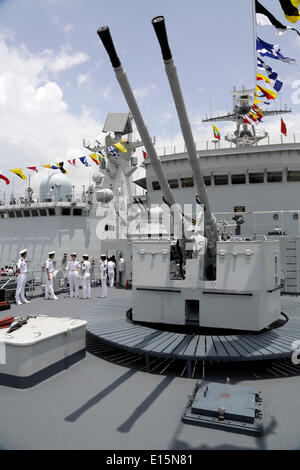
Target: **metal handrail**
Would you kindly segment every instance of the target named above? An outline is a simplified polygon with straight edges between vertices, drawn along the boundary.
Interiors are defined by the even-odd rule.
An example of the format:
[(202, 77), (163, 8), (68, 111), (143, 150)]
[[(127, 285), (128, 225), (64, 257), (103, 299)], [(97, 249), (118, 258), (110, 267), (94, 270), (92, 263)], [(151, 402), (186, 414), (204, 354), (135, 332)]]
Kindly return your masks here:
[[(259, 140), (253, 146), (242, 147), (250, 149), (256, 147), (275, 145), (290, 144), (300, 144), (300, 134), (288, 134), (285, 136), (278, 134), (268, 134), (265, 139)], [(227, 142), (225, 138), (220, 141), (210, 140), (206, 140), (195, 142), (196, 147), (197, 151), (219, 150), (226, 149), (231, 149), (238, 148), (231, 142)], [(158, 156), (165, 156), (169, 155), (186, 153), (187, 151), (186, 147), (184, 143), (178, 143), (174, 145), (173, 144), (166, 146), (157, 148), (157, 152)]]

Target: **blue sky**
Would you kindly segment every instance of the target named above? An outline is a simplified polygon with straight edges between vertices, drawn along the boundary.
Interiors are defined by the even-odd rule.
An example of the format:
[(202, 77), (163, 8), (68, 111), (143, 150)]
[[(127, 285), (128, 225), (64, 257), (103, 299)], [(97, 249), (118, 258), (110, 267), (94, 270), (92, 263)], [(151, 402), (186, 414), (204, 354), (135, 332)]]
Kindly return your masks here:
[[(201, 119), (212, 108), (213, 113), (231, 111), (232, 103), (231, 91), (233, 86), (254, 87), (254, 65), (252, 15), (252, 0), (216, 0), (212, 2), (201, 0), (167, 0), (161, 1), (123, 0), (0, 0), (0, 71), (0, 144), (1, 158), (0, 169), (61, 160), (85, 154), (81, 144), (83, 138), (99, 138), (106, 115), (110, 112), (127, 112), (127, 107), (104, 49), (96, 33), (97, 27), (109, 25), (119, 54), (152, 135), (157, 136), (157, 145), (162, 146), (181, 141), (179, 128), (158, 45), (151, 23), (153, 17), (161, 14), (165, 16), (169, 38), (196, 140), (206, 140), (211, 133), (211, 125), (201, 123)], [(269, 60), (286, 84), (281, 94), (281, 104), (291, 105), (292, 82), (300, 78), (299, 69), (300, 41), (296, 33), (290, 32), (281, 37), (276, 36), (274, 27), (258, 27), (258, 33), (266, 41), (280, 44), (283, 53), (298, 60), (297, 67)], [(278, 0), (260, 0), (283, 23), (287, 24)], [(295, 117), (286, 119), (294, 133), (297, 128), (299, 105), (293, 105)], [(275, 132), (274, 120), (266, 120), (263, 127)], [(229, 127), (220, 123), (221, 133)]]

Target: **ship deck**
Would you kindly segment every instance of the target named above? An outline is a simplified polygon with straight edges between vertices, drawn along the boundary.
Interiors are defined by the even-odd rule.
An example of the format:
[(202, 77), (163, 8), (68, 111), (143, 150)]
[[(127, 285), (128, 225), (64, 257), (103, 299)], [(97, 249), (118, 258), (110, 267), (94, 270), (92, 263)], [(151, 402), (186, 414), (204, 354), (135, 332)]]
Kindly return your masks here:
[[(193, 391), (196, 379), (202, 378), (202, 361), (194, 361), (191, 378), (186, 378), (186, 364), (173, 358), (158, 357), (150, 359), (149, 366), (151, 373), (147, 373), (144, 358), (134, 352), (117, 349), (112, 345), (105, 343), (94, 335), (87, 334), (87, 355), (85, 359), (30, 389), (22, 390), (0, 386), (1, 421), (0, 426), (0, 449), (94, 449), (120, 450), (135, 449), (184, 449), (188, 450), (209, 449), (300, 449), (300, 411), (299, 406), (300, 366), (294, 365), (290, 359), (262, 360), (257, 362), (217, 363), (206, 363), (206, 380), (224, 382), (228, 376), (233, 384), (252, 386), (263, 392), (265, 413), (265, 431), (262, 437), (240, 435), (214, 429), (201, 428), (182, 423), (181, 418), (186, 406), (188, 394)], [(88, 320), (100, 326), (111, 321), (120, 322), (131, 305), (131, 291), (109, 289), (109, 297), (101, 300), (99, 288), (93, 288), (92, 299), (87, 301), (71, 299), (62, 294), (58, 301), (45, 301), (39, 298), (24, 306), (13, 306), (9, 314), (21, 316), (40, 313), (52, 316), (69, 316)], [(281, 297), (284, 310), (291, 319), (300, 320), (300, 297)]]

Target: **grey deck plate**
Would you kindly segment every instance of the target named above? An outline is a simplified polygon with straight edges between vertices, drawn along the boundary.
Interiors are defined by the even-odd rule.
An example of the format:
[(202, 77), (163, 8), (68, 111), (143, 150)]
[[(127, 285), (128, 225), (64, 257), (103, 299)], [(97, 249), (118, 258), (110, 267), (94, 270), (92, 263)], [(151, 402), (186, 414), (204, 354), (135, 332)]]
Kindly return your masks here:
[(131, 324), (126, 320), (124, 312), (124, 320), (116, 322), (106, 321), (102, 323), (88, 322), (88, 331), (97, 336), (102, 340), (119, 348), (133, 351), (145, 355), (165, 357), (188, 360), (234, 361), (253, 361), (288, 357), (292, 356), (292, 343), (300, 338), (300, 322), (293, 318), (284, 326), (275, 330), (251, 334), (236, 333), (232, 335), (221, 336), (184, 334), (158, 330), (142, 325)]

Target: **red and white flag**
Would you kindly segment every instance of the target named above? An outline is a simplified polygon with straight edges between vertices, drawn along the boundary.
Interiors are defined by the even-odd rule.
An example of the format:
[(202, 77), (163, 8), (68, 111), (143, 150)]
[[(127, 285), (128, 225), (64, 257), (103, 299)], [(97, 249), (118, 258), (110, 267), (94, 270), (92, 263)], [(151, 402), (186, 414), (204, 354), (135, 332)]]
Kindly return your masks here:
[(73, 166), (76, 167), (76, 159), (71, 159), (73, 160), (68, 160), (68, 163)]
[(143, 150), (143, 155), (144, 159), (148, 158), (148, 157), (147, 153)]
[(251, 125), (252, 124), (250, 120), (249, 120), (247, 116), (243, 116), (243, 120), (245, 124), (247, 124)]
[(37, 173), (38, 173), (38, 170), (36, 166), (32, 166), (34, 167), (27, 167), (27, 169), (31, 170)]
[(281, 117), (281, 133), (286, 136), (287, 136), (287, 128), (285, 123)]
[(1, 179), (7, 184), (5, 185), (9, 185), (10, 184), (10, 180), (2, 174), (2, 172), (0, 169), (0, 179)]

